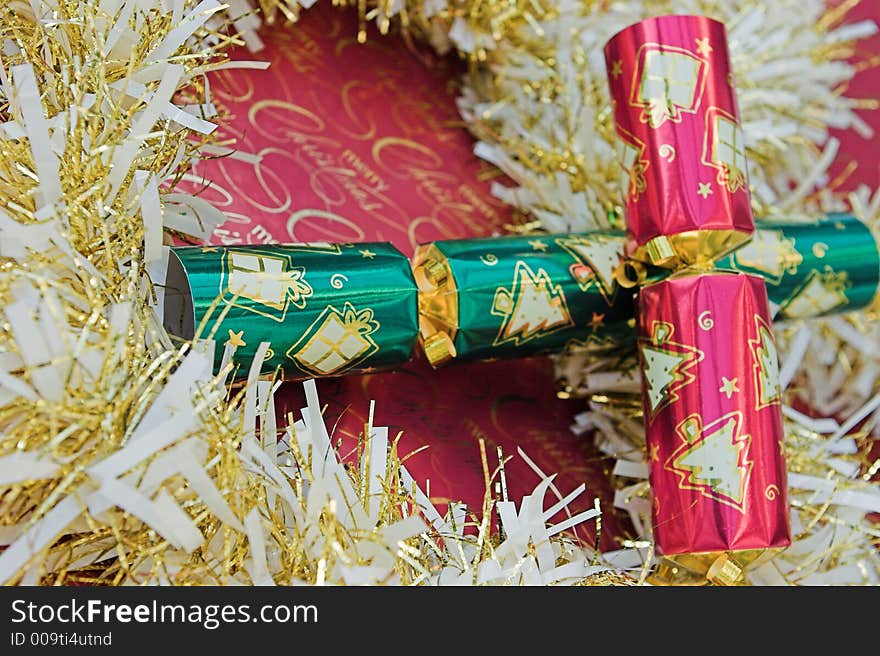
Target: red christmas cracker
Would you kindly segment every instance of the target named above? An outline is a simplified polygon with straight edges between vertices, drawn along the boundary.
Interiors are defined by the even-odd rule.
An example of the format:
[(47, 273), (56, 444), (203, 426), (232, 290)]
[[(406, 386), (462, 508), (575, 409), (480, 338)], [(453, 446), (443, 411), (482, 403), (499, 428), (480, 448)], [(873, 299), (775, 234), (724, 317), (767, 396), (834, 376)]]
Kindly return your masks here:
[(749, 240), (754, 229), (749, 196), (745, 150), (723, 23), (701, 16), (665, 16), (642, 21), (619, 32), (606, 45), (605, 54), (618, 138), (617, 149), (626, 197), (626, 215), (635, 250), (633, 257), (658, 264), (693, 263), (715, 259)]
[(639, 297), (639, 349), (643, 378), (643, 400), (652, 490), (654, 498), (653, 519), (655, 542), (664, 554), (760, 549), (790, 544), (785, 469), (781, 448), (783, 435), (776, 350), (771, 329), (765, 282), (760, 278), (744, 274), (715, 272), (698, 275), (677, 276), (641, 289)]
[(783, 434), (777, 359), (764, 280), (750, 275), (712, 270), (713, 262), (749, 240), (755, 228), (748, 195), (745, 153), (723, 24), (699, 16), (666, 16), (640, 22), (616, 34), (604, 48), (624, 174), (630, 259), (678, 269), (670, 278), (639, 290), (639, 340), (644, 416), (653, 498), (653, 524), (656, 547), (663, 555), (767, 549), (789, 545), (790, 533), (784, 461), (781, 449)]

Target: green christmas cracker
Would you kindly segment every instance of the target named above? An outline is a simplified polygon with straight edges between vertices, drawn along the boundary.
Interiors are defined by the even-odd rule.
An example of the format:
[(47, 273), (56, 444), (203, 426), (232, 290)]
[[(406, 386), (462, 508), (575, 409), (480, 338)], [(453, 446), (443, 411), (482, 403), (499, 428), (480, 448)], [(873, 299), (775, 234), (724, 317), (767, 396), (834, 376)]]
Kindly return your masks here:
[(415, 256), (414, 269), (420, 290), (420, 319), (424, 350), (430, 362), (436, 366), (454, 358), (475, 359), (510, 357), (561, 351), (567, 347), (608, 348), (632, 338), (634, 315), (632, 294), (615, 283), (614, 274), (626, 241), (623, 233), (593, 232), (589, 233), (440, 241), (421, 246)]
[(165, 324), (169, 332), (184, 339), (213, 339), (221, 348), (215, 348), (215, 366), (220, 367), (224, 353), (234, 347), (232, 360), (240, 366), (237, 375), (244, 376), (261, 342), (270, 343), (261, 373), (280, 371), (282, 378), (335, 376), (391, 368), (409, 360), (418, 336), (417, 291), (408, 259), (389, 243), (336, 244), (311, 243), (285, 245), (184, 247), (171, 249), (165, 297)]
[[(414, 270), (420, 291), (420, 326), (424, 352), (435, 367), (454, 359), (517, 357), (575, 349), (606, 351), (627, 347), (635, 341), (633, 294), (617, 284), (625, 246), (624, 232), (593, 232), (576, 234), (502, 237), (486, 239), (438, 241), (421, 246), (415, 255)], [(767, 281), (769, 299), (778, 309), (777, 320), (814, 317), (864, 308), (876, 297), (880, 280), (880, 259), (877, 244), (867, 225), (850, 215), (832, 214), (816, 224), (761, 224), (750, 242), (716, 264), (720, 267), (759, 275)], [(669, 272), (655, 268), (645, 272), (648, 278), (658, 280)]]

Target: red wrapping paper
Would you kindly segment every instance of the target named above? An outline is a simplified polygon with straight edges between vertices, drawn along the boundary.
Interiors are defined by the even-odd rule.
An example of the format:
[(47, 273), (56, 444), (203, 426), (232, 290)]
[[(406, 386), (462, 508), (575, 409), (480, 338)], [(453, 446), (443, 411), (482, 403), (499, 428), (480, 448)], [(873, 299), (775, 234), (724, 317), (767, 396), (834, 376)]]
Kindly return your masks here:
[(759, 277), (723, 272), (691, 275), (679, 275), (640, 290), (639, 346), (647, 445), (654, 501), (653, 512), (654, 537), (658, 550), (665, 555), (783, 547), (791, 543), (785, 465), (780, 446), (783, 438), (777, 356), (773, 339), (765, 283)]
[[(630, 234), (637, 247), (645, 247), (654, 237), (678, 235), (698, 230), (705, 231), (680, 247), (692, 251), (683, 257), (687, 261), (717, 258), (746, 240), (754, 228), (749, 196), (744, 139), (741, 130), (724, 24), (705, 17), (672, 15), (645, 20), (622, 30), (605, 45), (605, 57), (618, 137), (618, 150)], [(694, 243), (709, 239), (711, 244)], [(712, 237), (707, 231), (719, 232)]]
[(512, 221), (512, 210), (490, 194), (494, 170), (473, 154), (473, 141), (464, 129), (455, 106), (455, 89), (450, 83), (463, 69), (455, 59), (438, 59), (428, 48), (412, 53), (400, 39), (378, 35), (371, 26), (367, 44), (357, 43), (357, 12), (320, 4), (304, 14), (295, 27), (275, 26), (260, 33), (266, 48), (255, 54), (241, 48), (230, 51), (232, 60), (268, 60), (269, 70), (227, 69), (210, 75), (213, 101), (227, 117), (219, 131), (220, 140), (234, 140), (236, 151), (259, 159), (217, 158), (199, 163), (194, 170), (193, 181), (210, 180), (200, 195), (224, 211), (230, 219), (213, 233), (212, 242), (225, 244), (318, 241), (342, 242), (389, 241), (409, 256), (418, 243), (493, 233)]

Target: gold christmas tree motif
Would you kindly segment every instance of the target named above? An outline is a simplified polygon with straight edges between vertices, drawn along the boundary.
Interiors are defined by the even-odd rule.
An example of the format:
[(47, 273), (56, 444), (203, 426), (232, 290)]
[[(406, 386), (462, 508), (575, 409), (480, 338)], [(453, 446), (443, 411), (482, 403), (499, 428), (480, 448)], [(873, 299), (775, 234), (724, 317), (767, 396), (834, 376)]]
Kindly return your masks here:
[(780, 402), (781, 396), (781, 388), (779, 379), (778, 356), (774, 338), (770, 327), (759, 315), (754, 316), (757, 339), (750, 339), (749, 344), (753, 360), (754, 377), (758, 402), (756, 406), (757, 410)]
[(747, 187), (747, 162), (743, 132), (736, 118), (718, 107), (711, 107), (707, 110), (702, 159), (703, 163), (714, 168), (718, 171), (716, 178), (718, 183), (732, 193)]
[(542, 338), (559, 330), (574, 325), (567, 306), (565, 296), (561, 285), (555, 285), (545, 270), (540, 267), (536, 273), (523, 261), (517, 261), (512, 286), (509, 290), (503, 287), (496, 288), (491, 314), (503, 317), (503, 322), (493, 344), (498, 345), (512, 342), (517, 345), (524, 343), (536, 338)]
[(739, 433), (742, 417), (741, 412), (734, 411), (704, 426), (702, 418), (697, 414), (690, 415), (676, 427), (676, 432), (682, 443), (665, 463), (665, 469), (679, 475), (679, 489), (697, 490), (704, 496), (744, 512), (747, 487), (753, 464), (748, 458), (751, 435)]
[(616, 145), (616, 160), (620, 168), (620, 190), (626, 190), (627, 195), (634, 200), (638, 199), (639, 195), (645, 191), (647, 187), (645, 172), (650, 163), (644, 156), (646, 145), (635, 136), (618, 127)]
[(625, 238), (600, 235), (587, 237), (583, 236), (576, 236), (557, 238), (556, 242), (576, 260), (569, 270), (581, 291), (585, 292), (595, 283), (606, 302), (610, 302), (616, 287), (613, 273), (623, 257)]
[(223, 260), (224, 268), (221, 280), (221, 292), (230, 304), (240, 308), (282, 322), (290, 305), (302, 309), (306, 307), (307, 299), (313, 295), (313, 289), (305, 278), (306, 271), (304, 267), (293, 266), (289, 256), (280, 254), (269, 254), (228, 250)]
[(746, 271), (759, 273), (770, 283), (776, 285), (780, 284), (785, 274), (795, 274), (803, 261), (803, 256), (795, 247), (795, 239), (786, 237), (781, 230), (773, 230), (757, 229), (754, 234), (752, 240), (732, 254), (733, 263), (739, 269)]
[(640, 48), (630, 102), (631, 106), (643, 108), (640, 117), (641, 122), (646, 123), (652, 128), (657, 128), (667, 121), (680, 122), (683, 113), (694, 113), (699, 106), (705, 82), (706, 61), (695, 54), (685, 49), (657, 44), (645, 44)]
[(338, 373), (358, 364), (377, 351), (379, 347), (371, 337), (380, 327), (380, 323), (374, 319), (374, 311), (369, 308), (358, 310), (349, 302), (345, 302), (342, 311), (331, 305), (327, 306), (315, 320), (304, 335), (285, 353), (301, 370), (312, 375), (324, 376)]
[(785, 318), (804, 318), (824, 315), (849, 302), (845, 293), (850, 283), (846, 271), (836, 272), (827, 267), (824, 272), (812, 271), (802, 285), (787, 299), (781, 304), (780, 315)]
[(643, 338), (639, 340), (642, 374), (646, 384), (647, 397), (649, 404), (649, 420), (653, 420), (661, 409), (677, 401), (679, 397), (677, 392), (694, 381), (695, 377), (691, 370), (705, 355), (694, 347), (676, 343), (671, 340), (674, 328), (671, 324), (655, 320), (652, 325), (652, 334), (650, 339)]

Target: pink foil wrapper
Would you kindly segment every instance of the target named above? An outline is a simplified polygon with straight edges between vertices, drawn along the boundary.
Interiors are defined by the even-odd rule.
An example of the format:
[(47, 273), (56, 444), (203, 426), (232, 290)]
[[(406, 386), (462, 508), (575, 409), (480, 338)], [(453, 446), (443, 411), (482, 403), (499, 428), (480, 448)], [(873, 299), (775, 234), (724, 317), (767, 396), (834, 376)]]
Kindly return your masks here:
[(783, 436), (777, 361), (764, 280), (754, 276), (724, 272), (714, 272), (692, 275), (678, 275), (640, 290), (639, 348), (650, 473), (654, 499), (653, 514), (654, 537), (658, 550), (665, 555), (781, 547), (791, 544), (785, 466), (781, 448)]
[[(706, 17), (672, 15), (644, 20), (619, 32), (606, 44), (605, 55), (618, 139), (617, 148), (625, 194), (628, 229), (636, 247), (644, 246), (656, 237), (703, 231), (681, 247), (687, 250), (701, 249), (703, 258), (720, 257), (748, 239), (754, 229), (748, 187), (745, 146), (738, 110), (724, 24)], [(695, 253), (684, 254), (685, 261), (698, 259)], [(711, 237), (705, 231), (720, 231)]]

